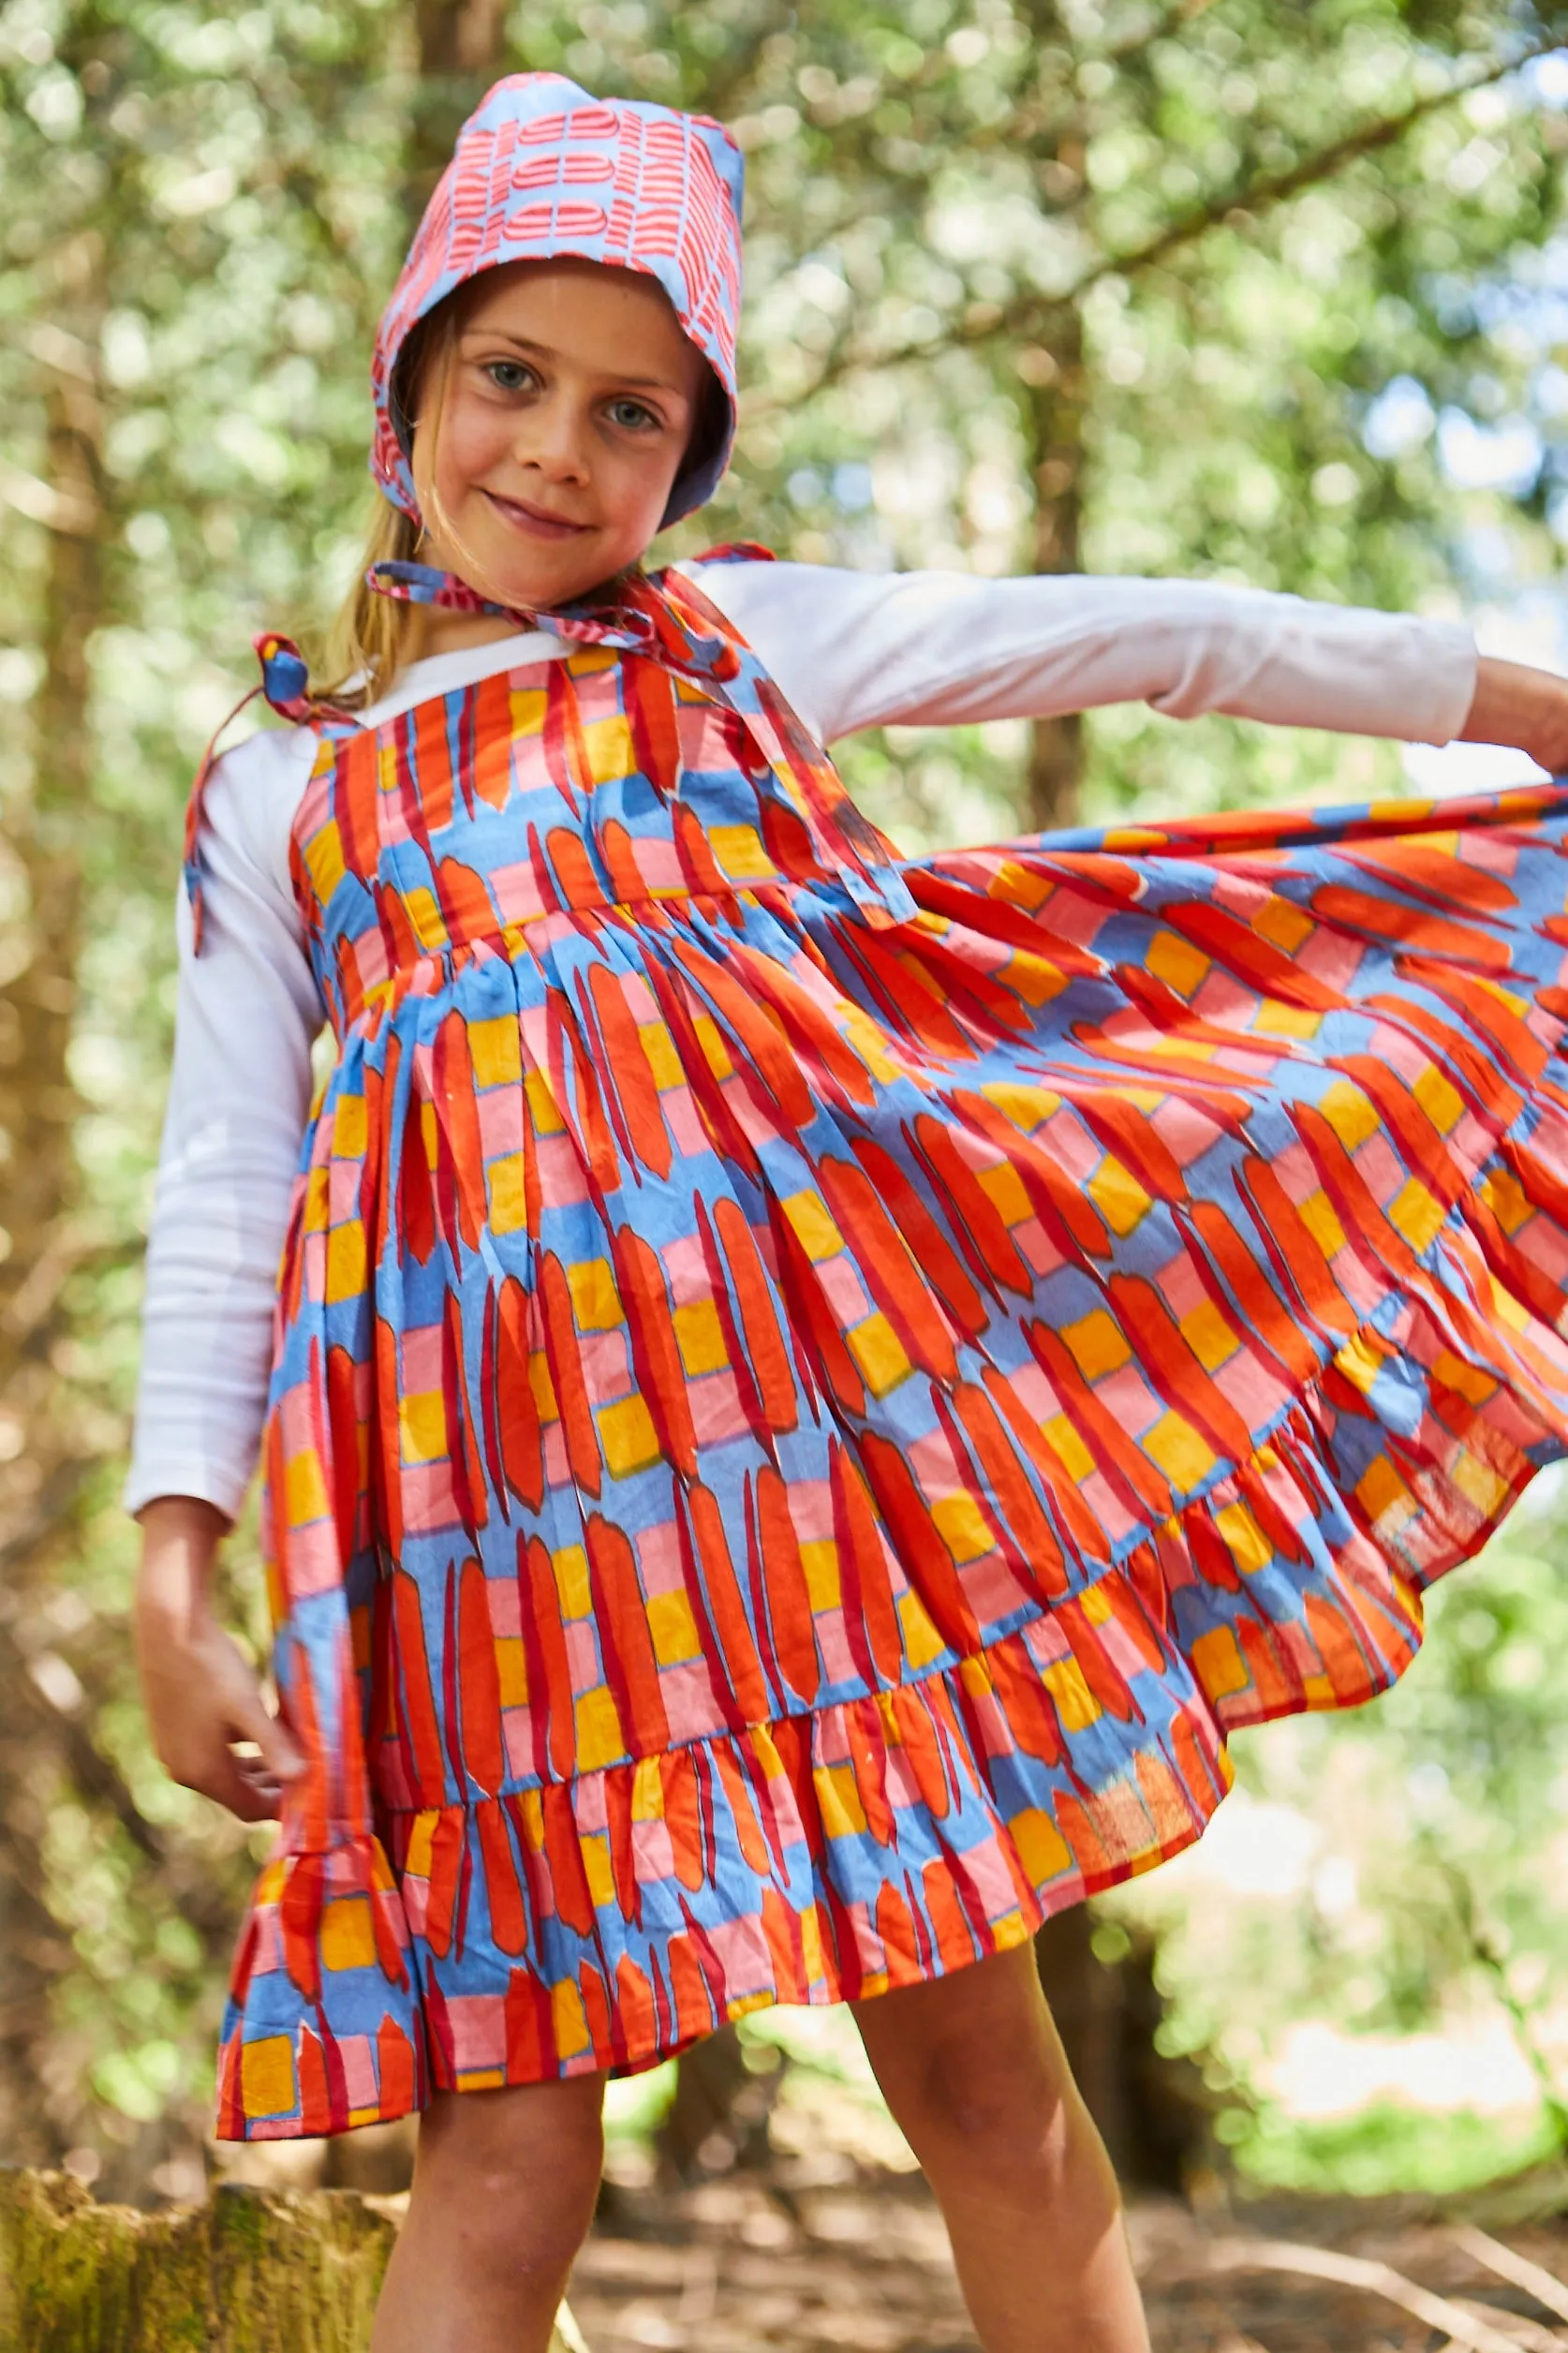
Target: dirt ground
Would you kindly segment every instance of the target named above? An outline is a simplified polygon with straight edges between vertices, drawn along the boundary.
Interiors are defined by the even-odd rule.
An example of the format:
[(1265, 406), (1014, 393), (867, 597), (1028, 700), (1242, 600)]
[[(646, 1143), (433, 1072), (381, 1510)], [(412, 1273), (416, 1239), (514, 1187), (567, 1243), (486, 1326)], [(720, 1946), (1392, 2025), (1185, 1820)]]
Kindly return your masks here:
[[(832, 2147), (791, 2154), (673, 2195), (623, 2166), (572, 2280), (571, 2306), (592, 2353), (827, 2353), (828, 2348), (861, 2348), (863, 2353), (975, 2353), (939, 2215), (918, 2175), (852, 2159)], [(1159, 2353), (1568, 2353), (1568, 2222), (1436, 2209), (1429, 2201), (1247, 2201), (1213, 2190), (1198, 2211), (1171, 2200), (1134, 2206), (1131, 2229)]]
[[(691, 2186), (676, 2186), (669, 2155), (644, 2134), (613, 2136), (600, 2210), (570, 2286), (570, 2306), (588, 2353), (979, 2353), (954, 2273), (941, 2220), (903, 2138), (880, 2100), (852, 2031), (834, 2035), (835, 2013), (824, 2013), (798, 2064), (761, 2073), (709, 2138), (697, 2126)], [(1568, 2353), (1568, 2165), (1454, 2199), (1258, 2197), (1236, 2179), (1204, 2173), (1190, 2198), (1133, 2201), (1129, 2223), (1156, 2353)], [(284, 2187), (284, 2168), (331, 2155), (334, 2184), (374, 2192), (394, 2220), (405, 2209), (412, 2129), (396, 2125), (329, 2144), (255, 2144), (223, 2153), (228, 2174)], [(1043, 2272), (1036, 2284), (1043, 2313), (1052, 2288)]]

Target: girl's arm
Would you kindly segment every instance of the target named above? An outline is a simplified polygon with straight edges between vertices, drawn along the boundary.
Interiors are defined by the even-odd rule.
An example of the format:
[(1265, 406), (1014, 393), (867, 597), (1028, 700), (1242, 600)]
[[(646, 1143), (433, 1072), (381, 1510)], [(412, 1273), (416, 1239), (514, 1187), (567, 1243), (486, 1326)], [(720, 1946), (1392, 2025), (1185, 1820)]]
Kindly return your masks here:
[(1440, 743), (1460, 736), (1518, 744), (1551, 767), (1568, 752), (1561, 683), (1548, 680), (1520, 701), (1520, 680), (1546, 675), (1478, 659), (1467, 627), (1209, 583), (1056, 575), (990, 581), (939, 571), (878, 576), (797, 564), (736, 563), (688, 568), (761, 653), (791, 703), (822, 742), (877, 724), (932, 725), (1053, 715), (1140, 699), (1176, 718), (1215, 710), (1264, 721)]
[(277, 1816), (284, 1783), (298, 1774), (303, 1763), (285, 1727), (269, 1712), (249, 1663), (213, 1613), (211, 1586), (217, 1546), (229, 1523), (210, 1504), (190, 1497), (163, 1497), (150, 1503), (142, 1513), (143, 1548), (134, 1604), (135, 1648), (142, 1693), (156, 1754), (173, 1780), (215, 1800), (247, 1822)]
[(180, 955), (173, 1068), (149, 1234), (141, 1381), (126, 1506), (135, 1513), (158, 1495), (196, 1496), (234, 1517), (253, 1472), (268, 1385), (276, 1271), (311, 1091), (311, 1049), (324, 1019), (288, 875), (287, 835), (314, 749), (303, 731), (257, 735), (220, 761), (206, 789), (203, 834), (205, 934), (200, 958), (193, 954), (190, 912), (182, 885), (175, 911)]
[(1485, 656), (1479, 661), (1475, 691), (1459, 740), (1515, 747), (1521, 749), (1553, 776), (1568, 770), (1568, 681), (1556, 673)]
[(267, 733), (220, 762), (208, 786), (203, 834), (207, 934), (197, 960), (183, 887), (177, 914), (181, 954), (174, 1068), (150, 1235), (141, 1377), (126, 1506), (141, 1516), (144, 1544), (134, 1608), (138, 1660), (155, 1747), (171, 1775), (251, 1821), (277, 1813), (283, 1783), (300, 1768), (293, 1744), (268, 1710), (247, 1661), (214, 1616), (210, 1585), (217, 1547), (249, 1482), (267, 1394), (274, 1280), (310, 1090), (311, 1046), (322, 1016), (287, 877), (283, 843), (310, 759), (310, 739)]

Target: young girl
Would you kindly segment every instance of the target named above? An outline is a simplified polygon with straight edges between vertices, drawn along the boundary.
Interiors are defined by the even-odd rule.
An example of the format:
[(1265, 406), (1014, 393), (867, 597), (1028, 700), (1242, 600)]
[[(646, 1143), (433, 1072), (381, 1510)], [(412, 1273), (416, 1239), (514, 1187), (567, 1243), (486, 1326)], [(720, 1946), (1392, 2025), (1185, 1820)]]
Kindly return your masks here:
[[(1043, 1916), (1188, 1844), (1226, 1789), (1231, 1725), (1367, 1698), (1413, 1656), (1424, 1583), (1475, 1550), (1534, 1470), (1568, 1441), (1564, 792), (1060, 836), (907, 864), (848, 804), (821, 746), (855, 727), (1045, 713), (1121, 698), (1442, 742), (1458, 732), (1568, 760), (1568, 694), (1555, 678), (1477, 660), (1463, 630), (1229, 591), (1137, 582), (875, 580), (731, 555), (646, 575), (645, 548), (717, 484), (732, 438), (741, 163), (717, 126), (525, 75), (498, 84), (465, 129), (378, 335), (374, 470), (388, 503), (331, 693), (312, 699), (292, 648), (262, 641), (267, 695), (293, 721), (211, 765), (193, 804), (176, 1066), (150, 1259), (145, 1374), (129, 1500), (146, 1530), (138, 1641), (155, 1739), (171, 1772), (248, 1819), (283, 1818), (238, 1954), (220, 2074), (225, 2137), (313, 2136), (423, 2109), (415, 2191), (376, 2329), (377, 2353), (541, 2349), (596, 2193), (602, 2086), (764, 2005), (851, 2001), (880, 2084), (941, 2200), (977, 2331), (990, 2353), (1130, 2353), (1146, 2344), (1110, 2176), (1039, 1994), (1029, 1941)], [(275, 1723), (209, 1603), (212, 1560), (260, 1451), (281, 1712)], [(337, 1054), (312, 1106), (311, 1047), (324, 1017)]]

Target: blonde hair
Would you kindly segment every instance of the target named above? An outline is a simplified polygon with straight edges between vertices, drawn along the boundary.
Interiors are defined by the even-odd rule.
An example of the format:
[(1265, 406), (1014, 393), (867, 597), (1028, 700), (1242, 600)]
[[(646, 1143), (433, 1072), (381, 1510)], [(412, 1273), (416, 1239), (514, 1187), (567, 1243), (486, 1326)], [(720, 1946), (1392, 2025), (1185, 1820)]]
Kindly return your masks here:
[[(312, 699), (348, 709), (362, 708), (380, 699), (410, 659), (410, 647), (421, 630), (421, 608), (373, 589), (366, 575), (380, 562), (416, 560), (424, 539), (424, 526), (377, 491), (353, 584), (326, 632), (322, 646), (322, 664), (328, 682)], [(434, 359), (440, 362), (429, 423), (433, 474), (456, 324), (452, 297), (412, 329), (398, 368), (411, 404), (419, 401)]]
[(408, 658), (409, 642), (415, 631), (418, 608), (375, 591), (365, 578), (372, 566), (387, 560), (413, 561), (422, 539), (422, 527), (377, 491), (353, 585), (327, 630), (322, 644), (322, 668), (328, 682), (314, 697), (348, 709), (367, 706), (386, 692)]

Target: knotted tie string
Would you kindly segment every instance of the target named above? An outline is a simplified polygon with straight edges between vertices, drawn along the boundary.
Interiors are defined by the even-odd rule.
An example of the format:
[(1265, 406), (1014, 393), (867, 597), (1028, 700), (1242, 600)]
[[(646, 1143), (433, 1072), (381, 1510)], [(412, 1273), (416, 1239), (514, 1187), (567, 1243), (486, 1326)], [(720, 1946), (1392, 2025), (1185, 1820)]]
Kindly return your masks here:
[[(489, 599), (456, 574), (407, 560), (387, 559), (373, 565), (365, 574), (366, 585), (375, 592), (397, 600), (511, 621), (522, 630), (541, 630), (572, 642), (609, 645), (636, 652), (652, 652), (658, 634), (648, 613), (629, 603), (584, 599), (552, 609), (501, 603)], [(629, 585), (645, 585), (641, 572), (625, 575)]]

